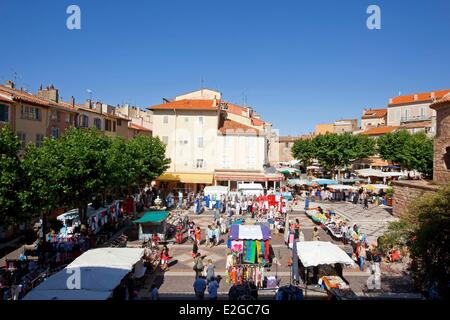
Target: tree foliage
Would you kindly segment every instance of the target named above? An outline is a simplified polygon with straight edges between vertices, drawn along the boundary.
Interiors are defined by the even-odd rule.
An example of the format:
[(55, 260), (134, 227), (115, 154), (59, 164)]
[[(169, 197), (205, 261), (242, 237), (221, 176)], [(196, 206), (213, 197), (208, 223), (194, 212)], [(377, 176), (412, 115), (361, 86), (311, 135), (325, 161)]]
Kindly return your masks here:
[(349, 166), (352, 161), (370, 156), (375, 153), (375, 142), (366, 136), (358, 135), (353, 135), (349, 133), (340, 134), (329, 133), (322, 135), (318, 135), (311, 139), (301, 140), (297, 140), (294, 144), (292, 151), (294, 157), (309, 164), (312, 159), (317, 159), (322, 166), (327, 169), (332, 171), (345, 168), (345, 167)]
[(20, 149), (20, 142), (16, 135), (12, 131), (8, 125), (0, 129), (0, 225), (6, 227), (26, 221), (28, 217), (21, 209), (21, 198), (22, 192), (26, 187), (24, 182), (25, 176), (20, 164), (18, 153)]
[(380, 246), (386, 251), (395, 246), (406, 246), (409, 250), (412, 259), (411, 268), (415, 282), (421, 289), (426, 290), (435, 282), (437, 285), (437, 289), (440, 295), (445, 298), (449, 298), (450, 263), (450, 184), (435, 193), (425, 193), (410, 204), (407, 214), (398, 221), (390, 224), (388, 230), (379, 240)]
[(400, 130), (395, 132), (387, 134), (378, 138), (377, 144), (380, 157), (385, 160), (390, 161), (408, 170), (416, 170), (422, 173), (426, 177), (432, 177), (433, 161), (433, 141), (425, 133), (421, 132), (412, 134), (405, 130)]
[(157, 138), (139, 135), (127, 141), (122, 138), (111, 138), (104, 135), (95, 129), (69, 129), (58, 139), (45, 139), (42, 147), (29, 146), (23, 158), (18, 157), (20, 143), (16, 136), (8, 129), (3, 128), (1, 132), (0, 139), (0, 149), (2, 154), (0, 171), (1, 175), (0, 188), (0, 225), (6, 225), (18, 222), (21, 214), (27, 213), (30, 221), (30, 215), (38, 216), (42, 215), (46, 216), (52, 210), (62, 207), (70, 207), (80, 209), (82, 221), (88, 204), (94, 200), (121, 191), (125, 191), (131, 187), (143, 187), (160, 175), (167, 169), (170, 159), (165, 158), (165, 145)]

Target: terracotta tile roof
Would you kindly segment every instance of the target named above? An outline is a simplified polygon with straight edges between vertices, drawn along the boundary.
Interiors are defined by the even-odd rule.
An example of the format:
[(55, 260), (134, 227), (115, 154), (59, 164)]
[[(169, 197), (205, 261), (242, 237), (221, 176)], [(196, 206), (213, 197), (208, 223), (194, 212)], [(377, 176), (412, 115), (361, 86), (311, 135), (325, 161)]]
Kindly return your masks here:
[(153, 131), (149, 129), (139, 125), (133, 124), (135, 123), (130, 123), (129, 126), (129, 128), (141, 131), (151, 132)]
[(12, 96), (6, 93), (4, 93), (0, 92), (0, 102), (7, 103), (12, 103), (13, 101)]
[(225, 111), (228, 113), (230, 113), (242, 116), (251, 119), (252, 125), (257, 126), (262, 126), (266, 123), (263, 120), (252, 117), (248, 117), (248, 112), (249, 108), (241, 106), (222, 100), (218, 103), (221, 103), (226, 104), (227, 108)]
[(399, 128), (396, 126), (382, 126), (378, 127), (370, 128), (365, 131), (361, 132), (361, 134), (366, 135), (380, 135), (388, 133), (395, 131), (395, 130)]
[(184, 99), (182, 100), (174, 101), (162, 104), (146, 107), (146, 109), (153, 110), (174, 110), (172, 109), (181, 110), (205, 110), (216, 111), (219, 109), (214, 104), (214, 100), (190, 100)]
[(447, 94), (441, 98), (437, 100), (437, 101), (430, 105), (430, 108), (435, 109), (439, 108), (445, 105), (450, 105), (450, 93), (448, 94)]
[(399, 127), (400, 129), (405, 128), (403, 129), (418, 128), (424, 128), (433, 126), (431, 121), (419, 121), (417, 122), (413, 122), (405, 124), (403, 124)]
[[(430, 102), (434, 100), (432, 99), (437, 99), (441, 98), (447, 94), (450, 93), (450, 89), (445, 89), (447, 90), (441, 90), (430, 92), (421, 93), (408, 95), (399, 96), (392, 98), (388, 105), (389, 106), (412, 103), (423, 102)], [(434, 93), (434, 97), (432, 97), (433, 92)], [(417, 100), (416, 98), (417, 95)]]
[(362, 119), (366, 119), (381, 118), (386, 116), (387, 114), (387, 109), (368, 109), (370, 110), (365, 110), (363, 116), (362, 114)]
[(53, 101), (49, 101), (32, 94), (19, 90), (10, 88), (2, 85), (0, 85), (0, 93), (6, 93), (10, 95), (14, 101), (27, 103), (40, 106), (49, 107), (53, 107), (62, 109), (66, 110), (75, 111), (71, 104), (61, 101), (57, 103)]
[(260, 130), (251, 127), (229, 119), (221, 119), (221, 121), (219, 125), (219, 132), (222, 134), (231, 135), (235, 134), (238, 135), (260, 135)]
[(127, 121), (131, 121), (131, 119), (127, 117), (121, 115), (108, 113), (106, 112), (102, 112), (98, 111), (94, 108), (92, 108), (92, 109), (83, 104), (76, 104), (76, 109), (97, 114), (99, 115), (108, 116), (108, 117), (120, 120)]

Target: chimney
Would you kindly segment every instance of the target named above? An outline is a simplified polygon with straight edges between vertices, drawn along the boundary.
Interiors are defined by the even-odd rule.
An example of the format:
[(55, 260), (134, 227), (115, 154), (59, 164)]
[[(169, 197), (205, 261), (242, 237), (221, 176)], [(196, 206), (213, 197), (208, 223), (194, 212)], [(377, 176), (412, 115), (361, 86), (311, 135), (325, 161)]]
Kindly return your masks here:
[(37, 93), (37, 96), (44, 99), (49, 101), (53, 101), (57, 103), (59, 102), (59, 91), (52, 85), (49, 87), (44, 88), (46, 89), (42, 89), (42, 85), (41, 84), (40, 88)]
[(92, 107), (92, 103), (91, 99), (87, 99), (85, 105), (87, 108), (91, 109)]
[(414, 94), (414, 101), (417, 101), (418, 99), (418, 95), (416, 94)]
[(435, 92), (431, 92), (430, 97), (432, 98), (430, 99), (435, 99)]
[(7, 80), (5, 86), (9, 88), (14, 89), (15, 87), (15, 83), (13, 81), (9, 80)]
[(102, 103), (100, 102), (96, 102), (95, 105), (95, 110), (100, 113), (102, 113)]
[(72, 107), (75, 107), (75, 101), (74, 96), (71, 96), (70, 101), (70, 105), (71, 103)]

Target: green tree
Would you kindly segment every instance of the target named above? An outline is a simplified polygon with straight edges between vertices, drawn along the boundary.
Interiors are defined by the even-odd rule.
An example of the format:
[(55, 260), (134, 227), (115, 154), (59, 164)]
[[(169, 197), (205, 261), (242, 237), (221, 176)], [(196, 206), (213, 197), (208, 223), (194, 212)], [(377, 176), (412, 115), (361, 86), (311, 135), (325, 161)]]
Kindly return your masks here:
[(377, 140), (378, 153), (383, 160), (390, 161), (397, 165), (402, 165), (406, 156), (404, 148), (406, 144), (410, 137), (409, 131), (403, 130), (399, 130), (379, 137)]
[(0, 127), (0, 225), (7, 228), (8, 227), (28, 220), (29, 218), (26, 212), (22, 210), (21, 199), (22, 192), (26, 186), (24, 173), (21, 166), (21, 162), (18, 153), (20, 149), (20, 141), (10, 128), (9, 126)]
[(426, 177), (432, 177), (433, 161), (433, 141), (425, 133), (421, 132), (412, 134), (405, 130), (400, 130), (395, 132), (387, 134), (378, 138), (377, 143), (378, 147), (378, 151), (382, 159), (392, 162), (408, 170), (416, 170), (422, 173)]
[(131, 162), (132, 172), (131, 180), (133, 181), (137, 187), (141, 188), (165, 172), (169, 166), (171, 160), (165, 157), (165, 145), (159, 138), (142, 135), (138, 135), (127, 142), (127, 151), (130, 158), (134, 160)]
[(309, 139), (299, 139), (295, 141), (293, 146), (291, 150), (292, 156), (297, 159), (300, 160), (305, 167), (310, 165), (315, 156), (315, 149), (314, 144), (312, 139), (308, 138)]
[(371, 139), (365, 136), (359, 135), (353, 135), (349, 133), (340, 134), (326, 133), (328, 134), (316, 136), (313, 140), (315, 151), (315, 156), (323, 167), (334, 172), (349, 166), (353, 161), (370, 156), (375, 154), (375, 142)]

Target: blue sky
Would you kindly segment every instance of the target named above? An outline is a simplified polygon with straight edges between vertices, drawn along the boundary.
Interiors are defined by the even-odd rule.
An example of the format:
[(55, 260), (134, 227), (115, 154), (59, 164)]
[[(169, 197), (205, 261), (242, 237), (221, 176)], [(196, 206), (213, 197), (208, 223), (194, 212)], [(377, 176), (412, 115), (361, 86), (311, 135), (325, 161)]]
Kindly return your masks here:
[[(48, 1), (0, 0), (2, 47), (0, 58), (0, 79), (2, 83), (17, 73), (17, 83), (34, 93), (40, 84), (55, 84), (65, 101), (73, 94), (79, 103), (88, 98), (87, 87), (93, 91), (93, 98), (114, 105), (124, 102), (135, 103), (141, 107), (160, 103), (163, 97), (171, 97), (200, 87), (202, 77), (205, 87), (221, 90), (225, 99), (241, 105), (244, 91), (250, 105), (283, 134), (297, 134), (313, 131), (315, 124), (342, 118), (360, 117), (363, 107), (385, 107), (390, 97), (402, 94), (450, 88), (450, 0), (411, 1), (403, 0), (290, 1), (210, 0), (155, 0), (143, 1), (58, 0)], [(66, 9), (72, 3), (81, 7), (81, 30), (67, 30), (66, 25)], [(367, 8), (371, 3), (381, 7), (381, 30), (366, 29)]]

